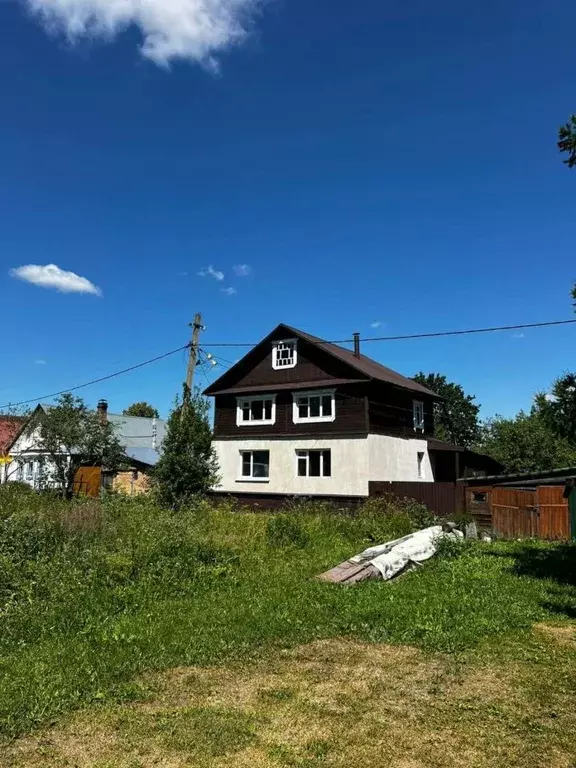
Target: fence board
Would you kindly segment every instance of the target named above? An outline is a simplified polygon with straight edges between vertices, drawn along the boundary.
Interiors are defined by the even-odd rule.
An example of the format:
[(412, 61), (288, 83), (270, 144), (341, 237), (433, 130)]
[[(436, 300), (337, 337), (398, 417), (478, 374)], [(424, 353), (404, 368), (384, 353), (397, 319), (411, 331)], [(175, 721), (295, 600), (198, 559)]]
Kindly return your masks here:
[(464, 486), (449, 482), (378, 482), (369, 482), (369, 496), (377, 496), (391, 494), (401, 498), (408, 497), (425, 504), (431, 511), (440, 516), (451, 517), (464, 511), (465, 503), (465, 490)]
[(505, 538), (521, 538), (536, 537), (548, 540), (566, 539), (570, 537), (569, 512), (567, 500), (563, 498), (564, 486), (540, 486), (536, 489), (519, 489), (494, 487), (492, 493), (492, 515), (493, 529), (496, 534)]

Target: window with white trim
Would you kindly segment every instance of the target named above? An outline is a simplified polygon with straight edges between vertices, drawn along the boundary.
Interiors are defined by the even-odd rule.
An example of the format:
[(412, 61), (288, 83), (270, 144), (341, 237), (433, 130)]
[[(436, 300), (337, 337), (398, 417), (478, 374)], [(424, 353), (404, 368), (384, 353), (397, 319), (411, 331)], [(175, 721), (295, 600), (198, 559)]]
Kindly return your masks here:
[(272, 352), (272, 360), (273, 368), (277, 370), (287, 368), (295, 367), (297, 362), (297, 341), (294, 339), (290, 340), (286, 340), (278, 341), (274, 344)]
[(425, 455), (424, 452), (417, 452), (417, 475), (419, 479), (424, 479), (424, 459)]
[(247, 425), (270, 424), (274, 424), (276, 415), (275, 399), (275, 395), (265, 396), (260, 395), (251, 397), (241, 397), (237, 398), (237, 426)]
[(264, 451), (241, 451), (241, 479), (265, 482), (269, 480), (270, 456), (270, 452), (266, 450)]
[(24, 471), (25, 480), (29, 482), (33, 481), (34, 477), (34, 461), (27, 461), (25, 464), (25, 473)]
[(297, 450), (297, 473), (299, 477), (331, 477), (331, 449), (326, 450)]
[(424, 403), (420, 401), (413, 400), (413, 422), (415, 430), (423, 431), (425, 426), (424, 415)]
[(293, 393), (293, 423), (327, 422), (335, 420), (335, 390), (324, 390), (311, 392)]

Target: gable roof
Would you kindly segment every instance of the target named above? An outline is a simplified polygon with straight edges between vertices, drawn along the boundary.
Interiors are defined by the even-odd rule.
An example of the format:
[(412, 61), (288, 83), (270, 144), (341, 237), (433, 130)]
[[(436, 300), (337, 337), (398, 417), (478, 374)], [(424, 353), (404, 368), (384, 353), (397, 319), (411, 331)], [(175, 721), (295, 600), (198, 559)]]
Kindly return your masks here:
[[(324, 340), (285, 324), (280, 324), (244, 357), (204, 391), (204, 394), (211, 395), (240, 390), (233, 387), (226, 387), (225, 382), (230, 380), (230, 374), (245, 361), (250, 355), (277, 336), (278, 332), (282, 331), (286, 336), (301, 339), (313, 345), (317, 345), (323, 350), (347, 365), (357, 373), (361, 374), (369, 379), (389, 384), (440, 400), (442, 399), (435, 393), (411, 379), (402, 375), (364, 355), (356, 356), (353, 351)], [(246, 391), (247, 387), (241, 390)], [(357, 375), (353, 378), (358, 379)]]
[(27, 417), (6, 415), (0, 415), (0, 454), (6, 453), (12, 444), (15, 438), (27, 420)]

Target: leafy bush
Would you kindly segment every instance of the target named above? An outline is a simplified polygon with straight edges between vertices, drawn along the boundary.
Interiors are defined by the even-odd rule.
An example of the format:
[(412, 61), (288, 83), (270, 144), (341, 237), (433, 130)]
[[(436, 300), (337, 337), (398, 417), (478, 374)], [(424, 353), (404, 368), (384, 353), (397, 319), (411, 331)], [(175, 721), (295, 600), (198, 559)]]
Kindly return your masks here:
[(280, 547), (294, 546), (300, 548), (304, 548), (309, 544), (310, 538), (300, 521), (294, 517), (285, 514), (281, 514), (268, 519), (266, 533), (268, 545)]

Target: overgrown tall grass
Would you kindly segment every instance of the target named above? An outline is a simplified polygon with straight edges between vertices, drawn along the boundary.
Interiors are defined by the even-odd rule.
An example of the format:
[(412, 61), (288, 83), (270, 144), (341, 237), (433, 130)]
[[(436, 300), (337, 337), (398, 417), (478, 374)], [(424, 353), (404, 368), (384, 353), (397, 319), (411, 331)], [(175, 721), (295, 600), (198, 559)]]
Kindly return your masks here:
[(515, 575), (510, 547), (495, 547), (496, 557), (475, 545), (456, 558), (440, 558), (394, 584), (372, 582), (352, 589), (318, 582), (312, 577), (373, 543), (403, 535), (428, 522), (425, 509), (414, 503), (371, 502), (355, 516), (338, 515), (311, 505), (299, 505), (275, 516), (237, 512), (228, 507), (213, 509), (206, 501), (176, 513), (161, 509), (145, 498), (110, 497), (104, 501), (65, 502), (4, 485), (0, 489), (0, 738), (11, 738), (74, 707), (111, 698), (124, 699), (139, 695), (132, 680), (139, 671), (185, 664), (210, 664), (256, 656), (268, 649), (338, 635), (351, 635), (370, 641), (418, 644), (425, 648), (452, 652), (472, 646), (488, 635), (522, 630), (543, 614), (549, 584), (541, 579)]

